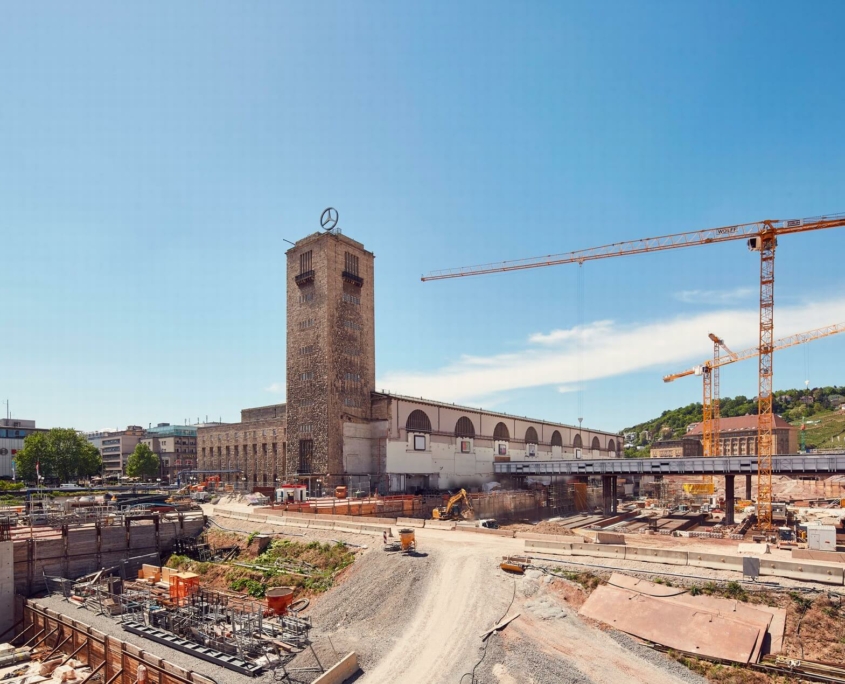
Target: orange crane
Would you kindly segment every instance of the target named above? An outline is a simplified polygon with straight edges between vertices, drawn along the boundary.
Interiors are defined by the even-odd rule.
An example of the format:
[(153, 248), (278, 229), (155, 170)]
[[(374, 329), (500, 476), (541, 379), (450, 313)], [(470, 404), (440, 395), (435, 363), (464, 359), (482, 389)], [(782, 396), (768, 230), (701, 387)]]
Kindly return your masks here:
[[(701, 375), (703, 380), (702, 444), (705, 457), (720, 455), (720, 431), (719, 427), (720, 405), (720, 395), (718, 375), (719, 369), (723, 366), (758, 356), (759, 350), (755, 347), (736, 353), (729, 350), (723, 340), (711, 333), (709, 337), (714, 343), (714, 359), (679, 373), (667, 375), (663, 379), (666, 383), (692, 375)], [(772, 351), (777, 351), (790, 347), (845, 332), (845, 323), (839, 323), (785, 337), (773, 342)], [(720, 356), (721, 349), (726, 350), (727, 356)]]
[(423, 282), (505, 272), (572, 263), (582, 264), (586, 261), (740, 240), (745, 239), (750, 250), (760, 252), (759, 364), (758, 370), (758, 519), (760, 527), (768, 532), (772, 531), (772, 435), (773, 425), (772, 402), (774, 294), (774, 260), (778, 237), (787, 235), (845, 226), (845, 213), (804, 219), (768, 220), (616, 243), (578, 251), (488, 264), (435, 271), (422, 278)]

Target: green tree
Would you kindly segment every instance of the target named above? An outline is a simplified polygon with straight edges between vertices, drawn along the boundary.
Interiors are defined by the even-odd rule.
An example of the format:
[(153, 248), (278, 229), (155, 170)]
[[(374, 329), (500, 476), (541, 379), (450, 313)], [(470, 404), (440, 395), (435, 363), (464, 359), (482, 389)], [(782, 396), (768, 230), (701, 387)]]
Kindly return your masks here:
[(127, 475), (131, 477), (141, 477), (145, 479), (152, 478), (159, 474), (160, 464), (159, 458), (150, 448), (146, 443), (139, 443), (127, 461), (126, 468)]
[(36, 464), (39, 465), (40, 475), (47, 480), (54, 479), (64, 482), (97, 474), (103, 465), (98, 450), (82, 436), (72, 429), (55, 428), (46, 433), (40, 432), (29, 434), (24, 441), (24, 448), (15, 455), (17, 476), (22, 480), (35, 482), (36, 478)]

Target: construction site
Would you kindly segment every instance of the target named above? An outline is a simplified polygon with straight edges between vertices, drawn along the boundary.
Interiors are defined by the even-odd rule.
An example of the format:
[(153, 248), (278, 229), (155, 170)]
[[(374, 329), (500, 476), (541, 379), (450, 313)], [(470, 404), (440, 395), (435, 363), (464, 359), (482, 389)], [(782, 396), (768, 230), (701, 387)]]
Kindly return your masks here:
[[(743, 239), (761, 256), (759, 345), (738, 353), (712, 333), (714, 357), (664, 380), (691, 376), (703, 378), (701, 439), (694, 433), (673, 457), (620, 459), (621, 435), (373, 391), (362, 395), (360, 417), (352, 410), (317, 433), (306, 410), (296, 417), (285, 404), (244, 410), (239, 425), (216, 424), (200, 430), (198, 468), (180, 474), (181, 488), (147, 492), (146, 497), (64, 496), (38, 488), (0, 510), (0, 680), (5, 684), (77, 682), (83, 684), (245, 684), (253, 681), (331, 684), (359, 680), (374, 684), (620, 682), (752, 682), (809, 681), (845, 683), (845, 453), (799, 453), (793, 429), (776, 422), (771, 403), (774, 351), (838, 334), (845, 326), (836, 325), (774, 340), (773, 257), (777, 236), (845, 225), (845, 216), (792, 221), (768, 221), (624, 243), (555, 257), (433, 273), (426, 280), (472, 276)], [(721, 429), (719, 368), (748, 359), (758, 360), (758, 408), (751, 437)], [(359, 244), (331, 231), (294, 244), (289, 289), (313, 288), (312, 251), (357, 250), (363, 260), (373, 257)], [(304, 294), (288, 305), (289, 336), (300, 309), (311, 302)], [(363, 270), (343, 272), (343, 287), (362, 288)], [(288, 434), (286, 441), (247, 445), (259, 435), (270, 440)], [(359, 268), (347, 251), (345, 268)], [(312, 390), (296, 385), (288, 396)], [(341, 353), (327, 363), (346, 363)]]
[(845, 238), (842, 31), (845, 3), (690, 1), (403, 2), (4, 2), (0, 33), (3, 97), (0, 121), (1, 292), (0, 359), (0, 684), (845, 684), (845, 336)]

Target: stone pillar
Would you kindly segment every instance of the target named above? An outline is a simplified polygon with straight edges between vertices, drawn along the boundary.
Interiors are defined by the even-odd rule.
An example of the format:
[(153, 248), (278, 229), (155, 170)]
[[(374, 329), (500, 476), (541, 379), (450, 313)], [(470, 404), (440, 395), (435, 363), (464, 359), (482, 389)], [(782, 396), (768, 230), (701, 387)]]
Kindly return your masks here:
[(748, 500), (752, 500), (752, 477), (751, 472), (745, 475), (746, 480), (745, 485), (746, 485), (745, 490), (746, 488), (745, 498)]
[(725, 475), (725, 508), (724, 525), (733, 525), (735, 521), (734, 511), (735, 507), (735, 495), (734, 491), (735, 479), (735, 475)]

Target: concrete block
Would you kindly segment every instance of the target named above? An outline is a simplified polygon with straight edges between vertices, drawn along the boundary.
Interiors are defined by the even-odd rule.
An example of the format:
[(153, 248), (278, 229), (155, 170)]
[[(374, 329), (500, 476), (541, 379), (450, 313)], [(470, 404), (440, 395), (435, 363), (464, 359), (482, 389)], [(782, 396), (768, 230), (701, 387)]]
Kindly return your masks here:
[(351, 652), (345, 656), (335, 665), (314, 680), (313, 684), (342, 684), (358, 672), (359, 668), (357, 660), (357, 656), (355, 652)]
[(424, 526), (426, 528), (439, 529), (454, 530), (456, 527), (456, 523), (453, 521), (435, 520), (426, 520)]
[(382, 535), (387, 528), (383, 526), (379, 526), (362, 524), (360, 527), (361, 532), (365, 534)]
[(492, 529), (477, 527), (463, 528), (459, 526), (458, 531), (469, 531), (477, 533), (512, 538), (514, 537), (514, 531), (510, 530)]
[(250, 513), (248, 518), (250, 522), (266, 523), (268, 520), (268, 515), (264, 514), (265, 515), (259, 514), (254, 514)]
[(625, 559), (634, 561), (660, 563), (674, 565), (688, 565), (688, 553), (686, 552), (655, 548), (643, 547), (634, 547), (628, 546), (626, 552)]
[(334, 529), (336, 524), (334, 521), (313, 519), (308, 521), (308, 529)]
[(552, 541), (568, 543), (584, 543), (584, 537), (573, 535), (550, 535), (537, 533), (517, 531), (514, 536), (516, 538), (543, 541)]
[(845, 569), (836, 566), (792, 561), (773, 561), (763, 558), (760, 565), (760, 575), (776, 576), (842, 586), (845, 581)]
[(362, 529), (362, 525), (357, 525), (344, 522), (337, 522), (334, 529), (338, 531), (354, 533), (361, 533)]
[(421, 519), (407, 518), (397, 518), (396, 523), (399, 527), (405, 527), (420, 528), (424, 527), (425, 520)]
[(692, 551), (688, 553), (688, 566), (701, 567), (722, 570), (730, 570), (740, 572), (743, 570), (743, 558), (733, 554), (721, 554)]
[(601, 544), (625, 544), (625, 534), (602, 531), (597, 531), (595, 538), (596, 543)]
[(603, 544), (572, 543), (571, 545), (571, 552), (573, 556), (585, 556), (601, 558), (613, 558), (619, 560), (624, 560), (626, 556), (626, 547), (617, 545)]
[(531, 551), (535, 553), (543, 554), (564, 555), (572, 555), (572, 548), (573, 544), (560, 542), (541, 540), (525, 540), (525, 552)]

